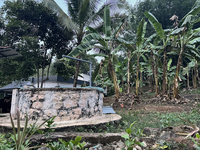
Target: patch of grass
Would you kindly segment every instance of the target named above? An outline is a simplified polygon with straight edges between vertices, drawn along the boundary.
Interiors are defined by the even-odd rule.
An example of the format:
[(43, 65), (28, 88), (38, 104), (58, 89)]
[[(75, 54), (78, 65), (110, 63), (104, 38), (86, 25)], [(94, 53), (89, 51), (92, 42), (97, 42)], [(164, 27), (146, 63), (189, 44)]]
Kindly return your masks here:
[(182, 90), (181, 94), (194, 94), (199, 93), (200, 95), (200, 88), (198, 89), (194, 89), (183, 91)]
[(170, 126), (174, 126), (187, 125), (186, 122), (183, 121), (179, 118), (177, 117), (179, 116), (192, 123), (193, 124), (197, 124), (195, 125), (200, 126), (200, 117), (199, 113), (200, 113), (199, 109), (194, 109), (189, 112), (173, 113), (167, 113), (153, 112), (147, 113), (143, 111), (129, 111), (128, 114), (125, 112), (117, 112), (118, 114), (122, 116), (122, 118), (121, 122), (117, 125), (109, 125), (107, 128), (107, 132), (121, 132), (126, 130), (130, 125), (132, 123), (136, 121), (136, 122), (133, 128), (135, 137), (136, 136), (140, 136), (141, 135), (143, 130), (145, 127), (160, 128), (164, 128)]

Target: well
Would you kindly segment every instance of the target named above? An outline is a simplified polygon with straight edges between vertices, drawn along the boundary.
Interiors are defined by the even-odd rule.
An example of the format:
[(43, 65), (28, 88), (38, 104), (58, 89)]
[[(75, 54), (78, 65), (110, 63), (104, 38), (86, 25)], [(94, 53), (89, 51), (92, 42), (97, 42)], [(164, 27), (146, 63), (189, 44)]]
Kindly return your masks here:
[(13, 90), (13, 94), (11, 108), (11, 114), (13, 118), (16, 118), (16, 108), (18, 108), (20, 112), (20, 117), (23, 121), (27, 113), (30, 120), (44, 120), (50, 117), (57, 116), (54, 121), (61, 121), (76, 120), (82, 118), (90, 118), (94, 116), (101, 116), (103, 107), (103, 91), (97, 89), (83, 88), (35, 88), (33, 89), (17, 89)]

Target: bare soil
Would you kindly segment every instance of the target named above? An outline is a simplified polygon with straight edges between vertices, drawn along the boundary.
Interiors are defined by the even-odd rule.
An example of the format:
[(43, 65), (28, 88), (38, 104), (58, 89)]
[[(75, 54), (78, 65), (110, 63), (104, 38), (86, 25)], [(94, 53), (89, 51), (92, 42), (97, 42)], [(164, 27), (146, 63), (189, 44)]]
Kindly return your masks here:
[(178, 112), (189, 111), (194, 108), (198, 106), (197, 105), (200, 99), (200, 94), (181, 94), (179, 99), (171, 99), (167, 96), (165, 95), (161, 97), (161, 96), (156, 97), (152, 95), (153, 96), (149, 96), (148, 93), (141, 95), (138, 97), (135, 96), (134, 93), (129, 93), (131, 94), (127, 94), (121, 95), (118, 102), (115, 101), (115, 96), (105, 97), (104, 96), (103, 103), (104, 101), (104, 106), (112, 106), (114, 110), (119, 111), (121, 110), (126, 111), (132, 110), (141, 111), (139, 110), (148, 111), (167, 112)]

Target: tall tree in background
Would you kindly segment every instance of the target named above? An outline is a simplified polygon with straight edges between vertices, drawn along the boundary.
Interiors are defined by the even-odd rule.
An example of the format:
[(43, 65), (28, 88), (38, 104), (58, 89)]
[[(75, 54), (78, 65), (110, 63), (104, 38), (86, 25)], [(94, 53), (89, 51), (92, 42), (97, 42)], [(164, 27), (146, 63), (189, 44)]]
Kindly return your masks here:
[[(164, 29), (167, 29), (172, 27), (173, 22), (169, 20), (174, 14), (180, 18), (183, 18), (191, 9), (195, 2), (195, 0), (144, 0), (139, 3), (134, 7), (134, 11), (137, 18), (137, 22), (139, 22), (144, 16), (145, 11), (148, 11), (152, 13), (162, 25), (163, 30)], [(153, 34), (152, 26), (148, 25), (147, 26), (147, 36), (149, 36)]]
[[(85, 30), (87, 26), (97, 26), (101, 25), (102, 21), (102, 20), (99, 15), (103, 15), (103, 11), (102, 11), (104, 7), (103, 0), (66, 0), (66, 1), (68, 8), (68, 15), (60, 8), (54, 0), (43, 0), (46, 6), (51, 9), (55, 11), (58, 15), (63, 26), (73, 30), (75, 34), (74, 47), (79, 45), (85, 35)], [(74, 78), (74, 82), (73, 87), (76, 87), (77, 85), (77, 79), (79, 74), (80, 62), (81, 61), (77, 61), (76, 66), (76, 72)], [(108, 4), (106, 5), (116, 6), (117, 0), (116, 2)], [(77, 58), (81, 58), (81, 55), (78, 55)]]
[[(26, 1), (21, 1), (20, 0), (12, 2), (6, 1), (3, 7), (3, 11), (5, 15), (6, 25), (4, 36), (5, 38), (4, 42), (7, 43), (13, 47), (17, 45), (22, 44), (22, 45), (27, 44), (34, 48), (33, 53), (37, 49), (38, 54), (38, 58), (42, 57), (42, 59), (34, 59), (34, 63), (37, 60), (40, 62), (35, 63), (35, 68), (37, 72), (38, 72), (41, 67), (42, 71), (42, 79), (40, 87), (43, 87), (43, 82), (48, 79), (48, 74), (51, 63), (53, 56), (65, 54), (68, 49), (68, 43), (72, 36), (73, 36), (73, 32), (69, 32), (67, 29), (63, 29), (59, 27), (58, 22), (59, 21), (57, 15), (47, 8), (41, 3), (32, 0)], [(28, 53), (32, 50), (27, 49), (26, 53), (18, 46), (19, 53), (22, 50), (24, 57), (29, 57)], [(44, 73), (44, 69), (48, 66), (47, 78), (43, 80)], [(28, 37), (33, 37), (31, 42)], [(39, 72), (37, 74), (39, 79)], [(33, 45), (37, 46), (36, 49)], [(36, 42), (38, 44), (32, 44)]]

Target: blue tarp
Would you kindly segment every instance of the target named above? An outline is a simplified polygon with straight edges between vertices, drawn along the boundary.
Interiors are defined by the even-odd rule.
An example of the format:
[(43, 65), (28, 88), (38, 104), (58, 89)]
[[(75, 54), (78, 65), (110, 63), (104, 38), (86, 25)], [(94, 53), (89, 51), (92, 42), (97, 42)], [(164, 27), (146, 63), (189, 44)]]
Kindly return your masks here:
[(115, 112), (111, 106), (103, 106), (103, 114), (115, 114)]

